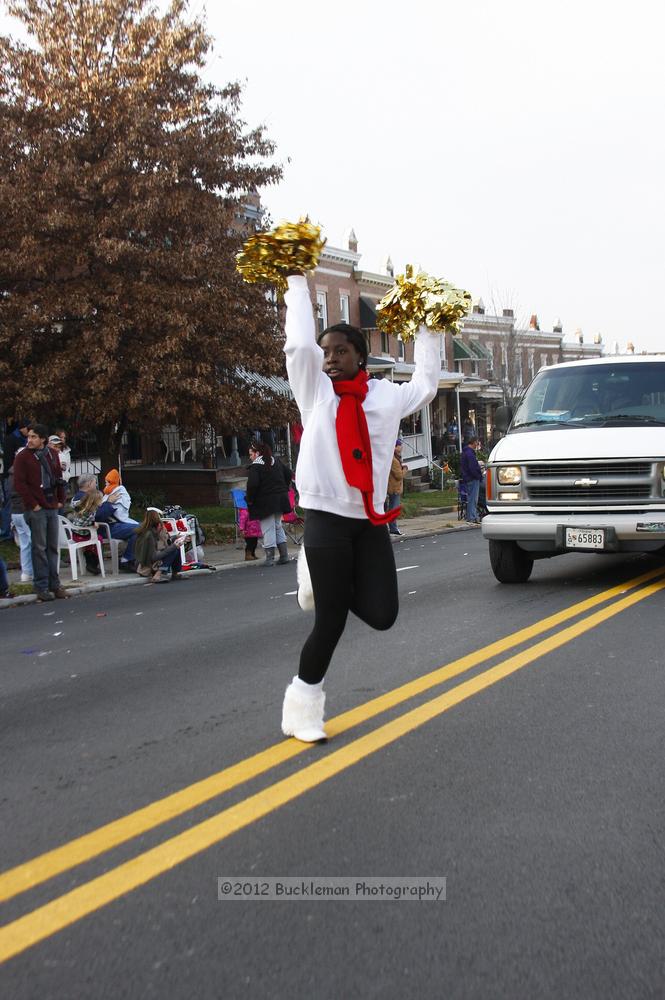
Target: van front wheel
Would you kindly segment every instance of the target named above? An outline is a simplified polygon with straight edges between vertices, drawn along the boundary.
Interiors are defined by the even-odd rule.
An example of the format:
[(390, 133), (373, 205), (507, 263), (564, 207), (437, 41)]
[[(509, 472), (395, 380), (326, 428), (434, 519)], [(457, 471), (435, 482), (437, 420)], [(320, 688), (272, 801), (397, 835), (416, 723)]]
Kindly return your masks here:
[(533, 559), (514, 542), (489, 539), (489, 552), (491, 567), (496, 579), (502, 583), (524, 583), (529, 579), (533, 566)]

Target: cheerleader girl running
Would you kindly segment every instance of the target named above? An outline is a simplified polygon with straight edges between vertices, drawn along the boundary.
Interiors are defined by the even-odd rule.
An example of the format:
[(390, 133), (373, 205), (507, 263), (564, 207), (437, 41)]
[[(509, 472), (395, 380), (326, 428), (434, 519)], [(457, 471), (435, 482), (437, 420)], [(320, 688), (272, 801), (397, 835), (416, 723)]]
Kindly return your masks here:
[(428, 404), (436, 394), (440, 372), (438, 338), (421, 328), (415, 342), (415, 369), (410, 382), (398, 384), (385, 380), (369, 380), (366, 369), (368, 350), (362, 331), (344, 323), (328, 328), (317, 339), (311, 302), (304, 274), (288, 277), (285, 356), (288, 374), (304, 427), (296, 473), (301, 506), (305, 511), (304, 551), (311, 578), (315, 616), (313, 628), (302, 649), (298, 672), (285, 691), (282, 720), (283, 734), (311, 743), (325, 738), (323, 680), (350, 611), (373, 628), (387, 631), (397, 619), (398, 607), (396, 568), (387, 525), (400, 514), (399, 508), (383, 514), (389, 471), (400, 424), (404, 417)]

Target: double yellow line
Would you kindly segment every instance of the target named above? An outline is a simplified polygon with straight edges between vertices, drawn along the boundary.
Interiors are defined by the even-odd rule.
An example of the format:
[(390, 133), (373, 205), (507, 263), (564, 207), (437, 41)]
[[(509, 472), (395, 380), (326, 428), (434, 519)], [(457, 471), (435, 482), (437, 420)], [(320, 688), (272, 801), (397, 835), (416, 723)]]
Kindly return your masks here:
[[(657, 592), (665, 588), (665, 569), (658, 568), (585, 600), (430, 672), (329, 721), (325, 727), (333, 738), (465, 672), (593, 610), (603, 604), (611, 603), (394, 719), (200, 823), (0, 928), (0, 961), (4, 961), (165, 872), (355, 764), (475, 694)], [(222, 771), (16, 867), (0, 875), (0, 903), (96, 857), (256, 777), (311, 748), (290, 739), (273, 746)]]

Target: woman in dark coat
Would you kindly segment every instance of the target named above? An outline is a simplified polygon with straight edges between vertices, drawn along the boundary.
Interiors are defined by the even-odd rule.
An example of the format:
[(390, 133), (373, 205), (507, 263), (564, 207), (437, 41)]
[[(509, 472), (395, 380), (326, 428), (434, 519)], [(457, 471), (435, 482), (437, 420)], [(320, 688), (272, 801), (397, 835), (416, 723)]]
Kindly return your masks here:
[(291, 470), (273, 455), (270, 447), (262, 443), (253, 443), (250, 447), (249, 453), (252, 460), (248, 473), (246, 496), (250, 518), (261, 522), (266, 565), (275, 565), (275, 547), (279, 552), (278, 565), (289, 563), (286, 537), (281, 521), (282, 515), (290, 512), (289, 489), (293, 475)]

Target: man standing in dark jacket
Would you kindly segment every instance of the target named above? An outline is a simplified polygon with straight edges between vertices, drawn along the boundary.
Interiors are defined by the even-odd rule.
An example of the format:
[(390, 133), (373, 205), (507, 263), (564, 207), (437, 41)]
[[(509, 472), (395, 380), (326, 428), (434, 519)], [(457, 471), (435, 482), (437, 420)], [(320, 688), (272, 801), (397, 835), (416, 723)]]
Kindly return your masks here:
[(28, 422), (23, 419), (17, 419), (15, 423), (14, 429), (3, 438), (3, 463), (2, 484), (4, 495), (0, 525), (0, 540), (12, 540), (11, 525), (11, 500), (8, 483), (9, 472), (13, 464), (16, 452), (27, 444)]
[(48, 430), (44, 425), (35, 424), (28, 430), (27, 447), (16, 454), (13, 467), (14, 475), (14, 490), (22, 502), (25, 520), (31, 530), (34, 590), (39, 601), (47, 601), (68, 596), (61, 584), (58, 573), (59, 513), (65, 503), (65, 490), (58, 453), (47, 446)]
[(472, 436), (462, 450), (460, 466), (460, 476), (466, 487), (467, 495), (467, 522), (479, 523), (477, 507), (480, 485), (483, 475), (475, 453), (479, 446), (479, 441), (476, 436)]

